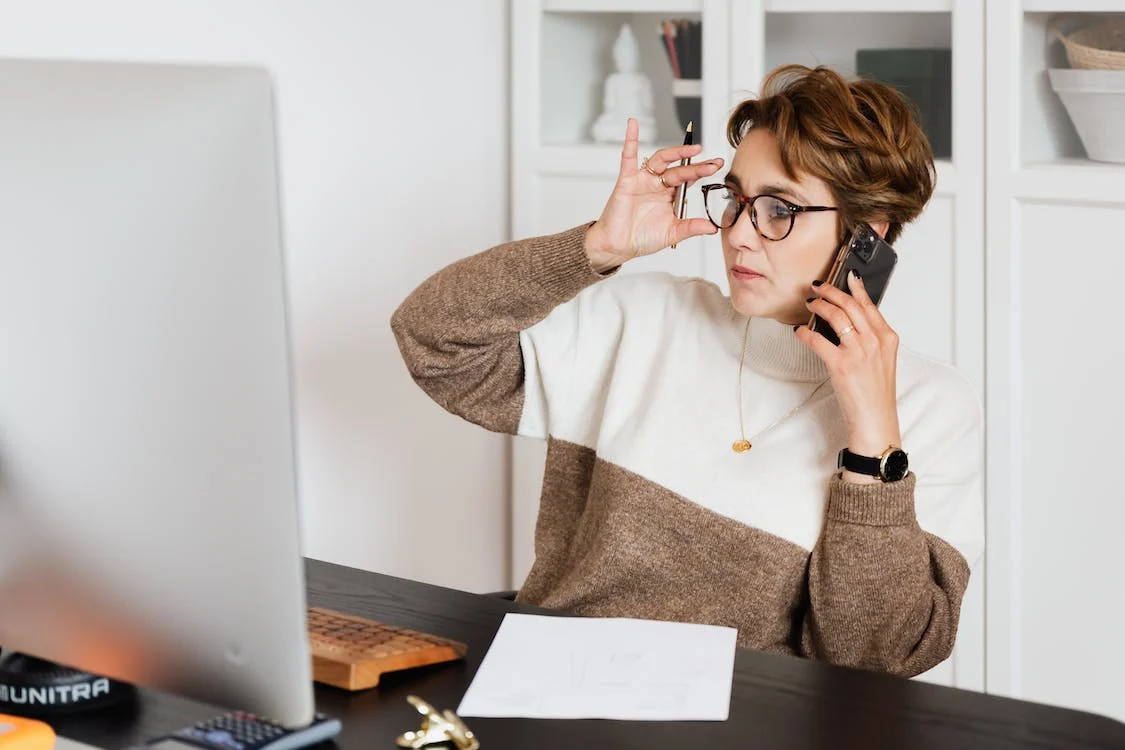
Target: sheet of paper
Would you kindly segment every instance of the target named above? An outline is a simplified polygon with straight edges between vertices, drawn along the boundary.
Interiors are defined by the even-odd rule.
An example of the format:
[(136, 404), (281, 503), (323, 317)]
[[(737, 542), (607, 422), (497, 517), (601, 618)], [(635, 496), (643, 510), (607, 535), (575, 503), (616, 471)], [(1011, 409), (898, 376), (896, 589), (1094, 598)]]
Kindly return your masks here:
[(456, 712), (463, 717), (588, 718), (635, 720), (727, 720), (729, 711), (737, 630), (725, 627), (629, 619), (538, 616), (508, 613)]

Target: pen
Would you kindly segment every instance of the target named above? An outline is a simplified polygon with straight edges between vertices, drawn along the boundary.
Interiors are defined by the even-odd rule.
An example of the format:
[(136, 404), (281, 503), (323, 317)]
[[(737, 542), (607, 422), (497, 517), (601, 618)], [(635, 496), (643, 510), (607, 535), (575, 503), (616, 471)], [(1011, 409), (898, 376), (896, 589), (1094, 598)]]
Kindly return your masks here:
[[(687, 201), (686, 199), (687, 189), (686, 181), (678, 187), (674, 206), (677, 218), (682, 221), (685, 217)], [(683, 146), (689, 146), (693, 144), (693, 121), (689, 121), (687, 126)], [(688, 166), (691, 162), (691, 158), (685, 158), (680, 161), (680, 166)], [(676, 243), (672, 243), (671, 247), (676, 249)]]

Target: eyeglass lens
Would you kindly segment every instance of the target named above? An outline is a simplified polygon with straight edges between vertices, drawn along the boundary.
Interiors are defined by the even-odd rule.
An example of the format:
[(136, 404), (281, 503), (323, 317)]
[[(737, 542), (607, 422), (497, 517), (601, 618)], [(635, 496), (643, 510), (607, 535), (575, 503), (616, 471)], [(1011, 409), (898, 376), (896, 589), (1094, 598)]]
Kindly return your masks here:
[(794, 214), (784, 202), (772, 196), (764, 195), (758, 196), (747, 206), (734, 191), (724, 186), (706, 192), (706, 210), (711, 220), (723, 229), (732, 227), (744, 205), (751, 213), (751, 221), (764, 238), (777, 240), (784, 238), (789, 232), (793, 222)]

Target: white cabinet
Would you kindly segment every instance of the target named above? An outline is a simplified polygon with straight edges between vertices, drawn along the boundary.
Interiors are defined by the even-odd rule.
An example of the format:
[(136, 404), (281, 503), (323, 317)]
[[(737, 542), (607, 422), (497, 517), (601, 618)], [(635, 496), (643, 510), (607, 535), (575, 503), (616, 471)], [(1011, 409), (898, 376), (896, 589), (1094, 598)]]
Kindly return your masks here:
[[(514, 0), (512, 4), (512, 237), (551, 233), (597, 217), (611, 190), (619, 163), (619, 147), (593, 144), (588, 133), (601, 108), (601, 85), (611, 69), (610, 50), (621, 23), (630, 21), (641, 45), (641, 69), (651, 78), (657, 101), (657, 144), (641, 148), (643, 152), (680, 142), (683, 135), (671, 104), (671, 71), (655, 31), (661, 19), (688, 18), (702, 21), (702, 122), (696, 125), (706, 156), (732, 156), (724, 137), (727, 117), (734, 105), (757, 90), (767, 71), (779, 63), (830, 64), (842, 73), (853, 74), (858, 48), (953, 48), (953, 157), (938, 163), (938, 191), (924, 215), (899, 239), (900, 265), (883, 309), (907, 346), (958, 366), (984, 393), (983, 298), (983, 13), (978, 0), (927, 0), (906, 3), (881, 0)], [(533, 537), (545, 451), (542, 442), (513, 440), (512, 510), (513, 584), (520, 585), (533, 561)], [(984, 688), (984, 569), (977, 570), (965, 602), (955, 657), (925, 675), (924, 679), (976, 689)], [(630, 273), (656, 269), (707, 278), (726, 288), (718, 237), (699, 238), (624, 267)], [(699, 203), (689, 204), (690, 212), (701, 216)]]
[[(1125, 653), (1115, 645), (1125, 614), (1118, 535), (1125, 526), (1125, 486), (1118, 471), (1125, 406), (1119, 375), (1125, 349), (1116, 327), (1125, 264), (1125, 166), (1090, 162), (1045, 71), (1067, 65), (1062, 46), (1048, 29), (1059, 13), (1125, 11), (1124, 0), (850, 0), (609, 0), (524, 2), (513, 2), (512, 235), (525, 236), (558, 230), (596, 217), (613, 184), (619, 150), (590, 144), (582, 133), (596, 113), (614, 32), (625, 19), (647, 28), (658, 19), (685, 15), (703, 20), (702, 138), (706, 155), (731, 155), (722, 134), (729, 108), (756, 90), (767, 71), (781, 62), (825, 63), (851, 75), (856, 48), (950, 46), (953, 51), (953, 158), (938, 163), (938, 192), (924, 214), (899, 240), (900, 268), (882, 309), (909, 347), (954, 364), (976, 384), (986, 404), (987, 559), (969, 586), (955, 656), (922, 679), (1125, 717)], [(544, 451), (542, 444), (517, 440), (513, 442), (513, 583), (518, 584), (529, 570)], [(659, 268), (724, 282), (717, 239), (708, 237), (626, 268), (630, 272)], [(658, 47), (648, 47), (643, 68), (667, 95), (670, 74)], [(659, 128), (662, 146), (679, 142), (675, 123)], [(565, 66), (581, 79), (561, 84), (557, 66)]]
[(1120, 472), (1125, 395), (1119, 383), (1124, 349), (1113, 322), (1118, 316), (1119, 283), (1125, 268), (1125, 166), (1089, 162), (1061, 104), (1051, 90), (1046, 69), (1067, 66), (1063, 48), (1049, 33), (1048, 22), (1058, 12), (1125, 10), (1125, 2), (1074, 0), (989, 0), (987, 16), (987, 107), (987, 443), (988, 469), (987, 688), (992, 692), (1084, 709), (1125, 719), (1125, 654), (1114, 642), (1125, 620), (1125, 586), (1121, 582), (1120, 528), (1125, 527), (1125, 491)]

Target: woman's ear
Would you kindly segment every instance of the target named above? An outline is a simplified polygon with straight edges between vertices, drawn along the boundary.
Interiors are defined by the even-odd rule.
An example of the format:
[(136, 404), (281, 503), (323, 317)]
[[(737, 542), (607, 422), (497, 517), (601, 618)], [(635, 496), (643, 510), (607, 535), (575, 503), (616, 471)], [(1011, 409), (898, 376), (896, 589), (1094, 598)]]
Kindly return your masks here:
[(881, 238), (885, 239), (887, 232), (889, 228), (889, 222), (883, 221), (884, 222), (871, 223), (870, 225), (878, 234)]

